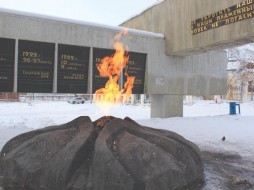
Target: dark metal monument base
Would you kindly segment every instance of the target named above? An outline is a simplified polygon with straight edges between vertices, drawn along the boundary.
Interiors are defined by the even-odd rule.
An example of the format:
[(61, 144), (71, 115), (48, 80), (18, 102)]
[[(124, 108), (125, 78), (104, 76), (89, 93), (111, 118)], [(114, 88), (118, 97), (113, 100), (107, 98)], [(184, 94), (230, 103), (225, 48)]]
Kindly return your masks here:
[(169, 131), (150, 128), (142, 126), (129, 118), (122, 119), (111, 117), (104, 117), (92, 122), (89, 117), (83, 116), (76, 119), (68, 123), (58, 126), (52, 126), (22, 134), (14, 138), (7, 143), (1, 151), (0, 160), (0, 173), (2, 186), (6, 189), (14, 189), (15, 185), (18, 189), (55, 190), (154, 190), (171, 190), (180, 189), (203, 179), (204, 164), (198, 147), (177, 134)]

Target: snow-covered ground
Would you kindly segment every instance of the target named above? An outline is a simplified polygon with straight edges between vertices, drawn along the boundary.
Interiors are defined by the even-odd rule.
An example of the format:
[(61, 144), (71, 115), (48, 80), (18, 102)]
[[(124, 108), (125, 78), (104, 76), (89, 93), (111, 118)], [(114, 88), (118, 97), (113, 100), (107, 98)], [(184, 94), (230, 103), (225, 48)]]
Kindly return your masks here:
[[(174, 118), (162, 119), (158, 118), (154, 119), (150, 119), (150, 105), (122, 105), (116, 106), (110, 110), (110, 115), (122, 118), (128, 116), (137, 121), (142, 125), (174, 131), (199, 145), (201, 149), (205, 149), (221, 151), (234, 151), (246, 156), (254, 157), (254, 102), (250, 102), (241, 104), (241, 114), (233, 115), (229, 115), (229, 102), (224, 102), (218, 105), (213, 101), (197, 101), (196, 103), (190, 106), (184, 105), (184, 118)], [(28, 103), (16, 102), (0, 102), (0, 150), (5, 142), (17, 134), (34, 129), (40, 128), (51, 125), (62, 124), (82, 115), (88, 115), (93, 121), (103, 116), (103, 114), (95, 104), (88, 103), (82, 104), (70, 104), (66, 102), (50, 102), (37, 101)], [(222, 143), (221, 139), (224, 135), (226, 137), (226, 141)]]
[[(191, 105), (184, 105), (184, 118), (172, 118), (162, 119), (158, 118), (150, 119), (150, 105), (120, 105), (115, 107), (110, 110), (110, 115), (122, 118), (126, 116), (130, 117), (139, 123), (145, 126), (170, 130), (178, 133), (199, 146), (202, 151), (219, 152), (225, 152), (236, 153), (246, 160), (253, 161), (254, 157), (254, 102), (249, 102), (240, 104), (241, 108), (241, 114), (233, 115), (229, 115), (229, 103), (225, 101), (217, 105), (214, 101), (198, 101)], [(21, 133), (35, 129), (53, 125), (62, 124), (82, 115), (88, 115), (93, 121), (103, 116), (103, 114), (95, 104), (89, 103), (75, 105), (64, 102), (48, 102), (36, 101), (31, 103), (21, 102), (0, 102), (0, 150), (9, 139)], [(226, 139), (224, 142), (221, 140), (224, 135)]]

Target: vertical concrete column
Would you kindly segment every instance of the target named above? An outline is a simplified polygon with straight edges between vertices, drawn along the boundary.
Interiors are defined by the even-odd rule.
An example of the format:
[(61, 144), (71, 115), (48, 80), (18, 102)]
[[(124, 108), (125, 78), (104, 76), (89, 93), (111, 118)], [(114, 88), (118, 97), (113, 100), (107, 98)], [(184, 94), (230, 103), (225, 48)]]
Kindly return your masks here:
[(16, 39), (15, 42), (15, 51), (14, 66), (14, 81), (13, 92), (17, 93), (15, 92), (17, 92), (17, 88), (18, 74), (18, 39)]
[(57, 76), (58, 66), (57, 68), (58, 64), (58, 45), (56, 42), (55, 47), (55, 52), (54, 63), (54, 67), (53, 82), (53, 93), (57, 93)]
[(89, 60), (89, 65), (88, 80), (88, 93), (90, 94), (94, 93), (92, 91), (92, 82), (93, 82), (92, 80), (93, 76), (92, 78), (93, 74), (93, 47), (90, 47)]
[(183, 96), (179, 95), (151, 95), (151, 118), (161, 118), (178, 117), (182, 117), (183, 115)]
[(251, 91), (251, 101), (253, 101), (253, 97), (254, 85), (254, 81), (252, 81), (250, 85)]
[(242, 100), (243, 102), (247, 102), (248, 100), (248, 83), (247, 82), (243, 82), (242, 87)]
[(127, 102), (126, 101), (127, 99), (126, 94), (121, 95), (123, 96), (122, 103), (122, 104), (126, 104)]
[(132, 106), (135, 102), (135, 95), (133, 93), (131, 96), (131, 104)]
[(145, 97), (144, 93), (143, 95), (142, 93), (140, 96), (140, 101), (141, 105), (144, 105)]

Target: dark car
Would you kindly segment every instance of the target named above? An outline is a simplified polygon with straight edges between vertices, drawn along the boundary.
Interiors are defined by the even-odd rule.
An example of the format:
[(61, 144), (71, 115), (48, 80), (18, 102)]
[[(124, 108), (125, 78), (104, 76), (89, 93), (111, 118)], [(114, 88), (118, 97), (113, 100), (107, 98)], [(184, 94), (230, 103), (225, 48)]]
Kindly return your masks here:
[(68, 102), (74, 104), (80, 104), (80, 103), (84, 104), (85, 100), (84, 98), (80, 97), (73, 97), (75, 98), (71, 98)]

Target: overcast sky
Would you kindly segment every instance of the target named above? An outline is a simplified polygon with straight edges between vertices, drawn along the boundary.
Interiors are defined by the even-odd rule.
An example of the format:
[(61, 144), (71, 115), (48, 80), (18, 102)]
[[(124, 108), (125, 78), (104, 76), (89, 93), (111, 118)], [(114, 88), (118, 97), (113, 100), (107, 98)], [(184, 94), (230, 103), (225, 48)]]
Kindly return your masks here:
[(120, 24), (124, 21), (133, 16), (141, 12), (152, 5), (158, 1), (156, 0), (128, 0), (124, 1), (118, 0), (0, 0), (0, 8), (4, 8), (17, 10), (35, 13), (48, 15), (67, 18), (103, 24), (108, 25), (116, 26)]

